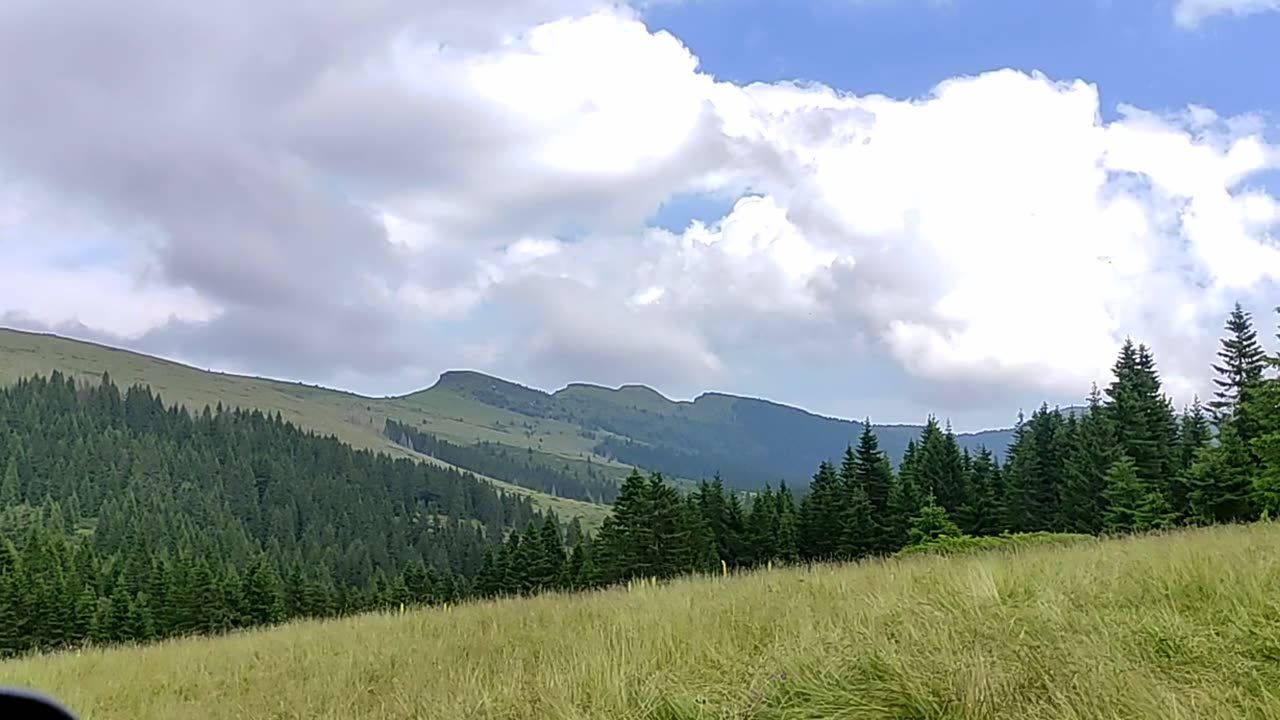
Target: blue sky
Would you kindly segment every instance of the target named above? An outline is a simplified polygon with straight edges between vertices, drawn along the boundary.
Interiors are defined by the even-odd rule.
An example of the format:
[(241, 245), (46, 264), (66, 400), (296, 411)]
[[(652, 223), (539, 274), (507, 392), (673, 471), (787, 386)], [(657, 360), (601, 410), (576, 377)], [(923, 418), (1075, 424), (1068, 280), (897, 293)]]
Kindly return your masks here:
[(1105, 119), (1121, 101), (1151, 110), (1179, 109), (1193, 103), (1212, 107), (1222, 115), (1280, 111), (1280, 84), (1264, 80), (1280, 62), (1280, 12), (1241, 16), (1225, 14), (1207, 18), (1194, 28), (1179, 27), (1174, 21), (1175, 2), (1128, 0), (801, 0), (794, 2), (757, 0), (709, 0), (658, 5), (645, 15), (649, 27), (673, 32), (700, 58), (702, 68), (720, 78), (743, 82), (807, 79), (863, 94), (882, 93), (897, 97), (921, 96), (945, 79), (1008, 67), (1026, 71), (1039, 70), (1056, 79), (1082, 78), (1100, 85)]
[[(1192, 104), (1210, 107), (1221, 115), (1262, 114), (1272, 121), (1280, 115), (1280, 83), (1265, 79), (1280, 65), (1280, 12), (1245, 15), (1219, 14), (1189, 29), (1174, 22), (1175, 3), (1101, 0), (1027, 2), (1015, 0), (888, 0), (800, 2), (706, 0), (657, 5), (644, 15), (650, 29), (673, 33), (699, 58), (702, 71), (735, 83), (813, 81), (856, 94), (883, 94), (898, 98), (925, 96), (942, 80), (1006, 68), (1042, 72), (1056, 80), (1083, 79), (1099, 87), (1103, 122), (1117, 119), (1116, 104), (1134, 105), (1147, 110), (1176, 112)], [(930, 412), (929, 391), (893, 363), (872, 358), (853, 368), (826, 369), (778, 365), (752, 378), (763, 394), (796, 398), (807, 405), (839, 413), (839, 408), (864, 407), (867, 413), (888, 413), (894, 422), (914, 422), (911, 411)], [(1078, 403), (1088, 388), (1076, 393), (1021, 392), (995, 401), (1009, 406), (954, 413), (960, 426), (967, 429), (1004, 425), (1021, 409), (1028, 413), (1041, 403)], [(724, 200), (682, 196), (673, 199), (654, 219), (655, 224), (677, 231), (694, 218), (711, 223), (726, 213)], [(1254, 183), (1280, 189), (1280, 173), (1270, 172)]]
[[(571, 382), (644, 383), (683, 400), (710, 389), (768, 398), (832, 415), (916, 423), (933, 411), (964, 431), (1008, 425), (1020, 409), (1077, 401), (1106, 373), (1125, 334), (1152, 344), (1176, 403), (1213, 391), (1207, 375), (1226, 308), (1237, 299), (1263, 314), (1280, 299), (1280, 82), (1280, 0), (1051, 0), (652, 0), (639, 15), (608, 0), (386, 0), (374, 14), (361, 2), (321, 7), (265, 0), (226, 14), (216, 2), (193, 2), (183, 14), (157, 17), (149, 0), (126, 0), (71, 12), (56, 3), (0, 4), (0, 214), (0, 324), (61, 329), (212, 368), (293, 379), (383, 396), (429, 386), (442, 371), (469, 367), (549, 390)], [(286, 37), (297, 52), (261, 52)]]

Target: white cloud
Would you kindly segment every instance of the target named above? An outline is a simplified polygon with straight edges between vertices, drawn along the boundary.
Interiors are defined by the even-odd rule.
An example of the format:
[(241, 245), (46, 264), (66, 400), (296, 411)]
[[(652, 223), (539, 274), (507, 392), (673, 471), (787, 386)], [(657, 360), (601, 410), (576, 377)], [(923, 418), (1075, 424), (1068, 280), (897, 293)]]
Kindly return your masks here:
[(1280, 0), (1178, 0), (1174, 9), (1174, 19), (1179, 26), (1190, 29), (1197, 27), (1205, 20), (1216, 15), (1229, 14), (1243, 16), (1272, 11), (1280, 10)]
[[(386, 369), (388, 378), (415, 372), (473, 363), (547, 385), (581, 378), (614, 383), (643, 381), (686, 392), (767, 373), (765, 356), (855, 373), (868, 354), (885, 355), (922, 381), (951, 384), (948, 402), (981, 404), (992, 386), (1076, 396), (1105, 375), (1125, 334), (1152, 344), (1175, 391), (1200, 390), (1228, 303), (1272, 290), (1280, 277), (1277, 199), (1248, 181), (1280, 160), (1257, 117), (1221, 118), (1202, 106), (1169, 117), (1122, 106), (1119, 120), (1102, 123), (1097, 87), (1009, 71), (951, 79), (924, 98), (858, 96), (811, 84), (727, 84), (699, 71), (697, 59), (672, 35), (650, 33), (633, 11), (587, 0), (540, 3), (495, 33), (461, 10), (410, 34), (392, 20), (418, 17), (413, 4), (386, 1), (361, 34), (282, 92), (226, 92), (236, 127), (270, 148), (306, 192), (262, 194), (246, 221), (263, 268), (238, 268), (224, 256), (223, 276), (180, 282), (153, 246), (130, 239), (135, 225), (159, 232), (161, 250), (197, 240), (180, 236), (182, 211), (214, 202), (186, 174), (164, 185), (172, 206), (128, 205), (78, 171), (73, 182), (0, 131), (0, 172), (7, 158), (51, 196), (107, 198), (102, 218), (134, 264), (67, 269), (44, 254), (13, 255), (0, 278), (0, 311), (24, 310), (51, 324), (75, 320), (124, 336), (162, 330), (175, 313), (198, 340), (202, 328), (234, 338), (263, 338), (273, 309), (317, 325), (294, 343), (279, 337), (279, 352), (309, 348), (297, 367), (339, 379), (364, 371), (335, 348), (344, 328), (361, 328), (361, 346), (392, 348), (405, 363)], [(665, 198), (692, 191), (737, 200), (725, 217), (673, 233), (642, 225)], [(456, 344), (421, 329), (439, 321), (466, 322), (483, 307), (515, 324)], [(284, 216), (336, 196), (375, 221), (346, 231), (341, 212), (293, 225)], [(169, 97), (166, 85), (146, 95), (157, 126), (180, 130), (189, 97)], [(247, 299), (231, 280), (282, 275), (290, 292)], [(180, 152), (164, 162), (197, 169), (213, 155)], [(0, 210), (0, 231), (29, 222), (21, 212)], [(198, 73), (215, 98), (229, 74)], [(211, 319), (254, 317), (238, 334)], [(210, 65), (237, 63), (197, 46)], [(275, 308), (280, 296), (319, 308)], [(110, 142), (86, 133), (80, 144)], [(259, 157), (251, 144), (235, 157)], [(330, 310), (352, 313), (344, 326)]]

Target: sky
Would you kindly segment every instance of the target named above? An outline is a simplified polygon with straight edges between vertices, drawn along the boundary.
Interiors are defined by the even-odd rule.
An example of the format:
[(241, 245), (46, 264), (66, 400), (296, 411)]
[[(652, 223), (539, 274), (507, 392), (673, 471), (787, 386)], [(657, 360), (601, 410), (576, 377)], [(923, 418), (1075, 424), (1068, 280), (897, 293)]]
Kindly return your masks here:
[(335, 0), (322, 4), (275, 0), (213, 2), (0, 0), (0, 325), (96, 340), (207, 367), (388, 395), (427, 387), (446, 369), (476, 369), (550, 391), (571, 382), (644, 383), (680, 400), (711, 390), (763, 397), (835, 416), (918, 423), (933, 412), (963, 431), (1010, 425), (1019, 410), (1079, 402), (1108, 372), (1126, 336), (1153, 347), (1167, 390), (1178, 405), (1212, 393), (1210, 366), (1227, 312), (1240, 301), (1270, 339), (1280, 284), (1280, 0), (635, 0)]

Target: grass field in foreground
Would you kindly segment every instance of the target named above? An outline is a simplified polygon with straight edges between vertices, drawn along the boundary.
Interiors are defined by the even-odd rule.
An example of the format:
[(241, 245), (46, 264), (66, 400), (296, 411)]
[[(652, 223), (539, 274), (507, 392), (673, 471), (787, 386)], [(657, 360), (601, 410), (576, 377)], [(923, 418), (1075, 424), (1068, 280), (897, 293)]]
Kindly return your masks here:
[(419, 718), (1005, 718), (1023, 720), (1102, 718), (1280, 718), (1280, 523), (956, 557), (921, 557), (855, 566), (785, 570), (567, 597), (554, 596), (292, 625), (264, 632), (31, 658), (0, 664), (0, 681), (52, 692), (90, 720), (268, 718), (328, 719)]

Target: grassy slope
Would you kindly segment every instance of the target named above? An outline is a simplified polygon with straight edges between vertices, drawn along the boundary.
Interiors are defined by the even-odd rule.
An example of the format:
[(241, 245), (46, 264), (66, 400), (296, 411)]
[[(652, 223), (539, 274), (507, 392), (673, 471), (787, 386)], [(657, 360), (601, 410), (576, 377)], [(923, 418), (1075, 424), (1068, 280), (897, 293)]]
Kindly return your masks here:
[[(404, 456), (423, 457), (399, 448), (381, 435), (386, 417), (427, 425), (428, 429), (456, 442), (466, 443), (489, 437), (485, 427), (496, 420), (513, 421), (521, 416), (461, 398), (438, 393), (429, 404), (407, 402), (404, 398), (376, 399), (312, 386), (210, 372), (140, 354), (53, 336), (0, 329), (0, 383), (57, 370), (95, 381), (106, 370), (122, 388), (137, 383), (148, 384), (168, 402), (198, 409), (219, 404), (279, 411), (286, 420), (325, 435), (332, 434), (358, 448), (368, 448)], [(579, 515), (589, 525), (596, 525), (608, 511), (601, 506), (549, 496), (495, 480), (507, 490), (532, 496), (541, 506), (554, 509), (563, 519)]]
[(259, 633), (31, 658), (0, 665), (5, 682), (49, 691), (94, 720), (162, 718), (563, 718), (996, 718), (1040, 720), (1280, 717), (1280, 553), (1280, 523), (954, 558), (922, 557), (858, 566), (780, 571), (570, 597), (547, 597), (293, 625)]

